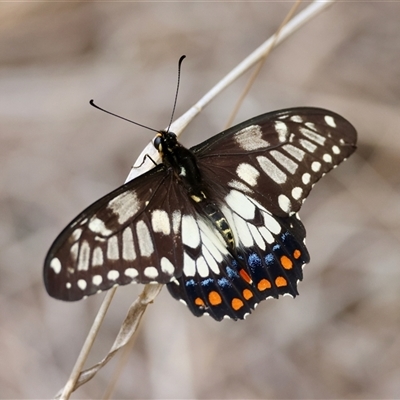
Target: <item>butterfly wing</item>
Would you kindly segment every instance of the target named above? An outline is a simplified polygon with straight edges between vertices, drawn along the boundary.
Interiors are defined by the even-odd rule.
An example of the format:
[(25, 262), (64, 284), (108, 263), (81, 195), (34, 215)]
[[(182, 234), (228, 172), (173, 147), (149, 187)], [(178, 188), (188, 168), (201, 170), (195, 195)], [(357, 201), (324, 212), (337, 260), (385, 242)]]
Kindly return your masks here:
[(44, 273), (45, 286), (49, 294), (56, 298), (69, 301), (75, 301), (87, 296), (110, 288), (115, 285), (123, 285), (136, 282), (143, 283), (155, 282), (166, 283), (181, 273), (183, 262), (182, 244), (180, 235), (182, 214), (189, 214), (193, 212), (180, 185), (176, 185), (174, 175), (167, 169), (160, 165), (149, 172), (129, 182), (97, 201), (76, 217), (56, 239), (50, 249), (45, 260)]
[(239, 216), (235, 215), (227, 209), (222, 209), (230, 221), (230, 226), (235, 230), (235, 236), (240, 237), (241, 245), (233, 252), (222, 245), (214, 230), (210, 230), (202, 221), (198, 225), (199, 233), (202, 243), (195, 254), (189, 253), (187, 246), (184, 251), (184, 266), (181, 277), (167, 284), (169, 291), (175, 299), (179, 300), (186, 304), (194, 315), (199, 316), (207, 314), (219, 321), (225, 318), (230, 318), (236, 320), (245, 318), (257, 305), (262, 300), (272, 297), (276, 298), (280, 295), (289, 294), (294, 297), (298, 294), (297, 289), (297, 282), (302, 279), (302, 266), (309, 261), (309, 256), (304, 243), (305, 231), (300, 221), (295, 217), (290, 217), (283, 219), (278, 217), (273, 220), (263, 207), (253, 206), (258, 218), (249, 223)]
[(205, 182), (212, 182), (214, 192), (215, 186), (219, 186), (218, 193), (226, 197), (232, 188), (249, 195), (260, 203), (274, 215), (284, 217), (297, 212), (313, 186), (320, 178), (352, 154), (356, 147), (357, 134), (354, 128), (347, 120), (335, 113), (324, 109), (303, 107), (277, 111), (261, 115), (229, 129), (190, 149), (195, 153)]
[[(218, 321), (224, 318), (242, 319), (263, 299), (286, 294), (297, 296), (297, 282), (302, 279), (302, 266), (310, 260), (305, 244), (305, 230), (296, 213), (314, 185), (322, 176), (349, 156), (355, 149), (356, 131), (344, 118), (327, 110), (312, 108), (296, 108), (268, 113), (252, 119), (219, 134), (193, 148), (204, 181), (208, 186), (207, 194), (213, 202), (217, 203), (227, 220), (234, 237), (236, 246), (235, 251), (227, 254), (204, 250), (203, 253), (214, 255), (205, 259), (208, 266), (208, 274), (191, 273), (187, 275), (184, 267), (182, 276), (176, 281), (168, 284), (168, 289), (175, 298), (184, 301), (195, 315), (209, 314)], [(219, 268), (211, 268), (213, 263), (217, 263)]]

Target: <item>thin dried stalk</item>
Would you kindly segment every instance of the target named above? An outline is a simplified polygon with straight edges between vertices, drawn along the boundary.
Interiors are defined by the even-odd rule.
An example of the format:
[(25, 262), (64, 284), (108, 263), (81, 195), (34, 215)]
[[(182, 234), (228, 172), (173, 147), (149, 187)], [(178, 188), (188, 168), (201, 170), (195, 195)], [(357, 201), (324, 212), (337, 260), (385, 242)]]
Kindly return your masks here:
[[(90, 368), (84, 371), (82, 369), (87, 357), (115, 291), (115, 288), (108, 292), (98, 313), (71, 374), (65, 386), (56, 397), (65, 400), (69, 399), (72, 392), (77, 388), (91, 379), (116, 353), (121, 347), (125, 346), (136, 331), (147, 305), (153, 301), (162, 288), (162, 285), (145, 285), (143, 291), (130, 307), (128, 313), (110, 350), (104, 359)], [(284, 26), (279, 28), (278, 32), (265, 42), (229, 73), (191, 108), (171, 125), (170, 130), (179, 135), (190, 122), (196, 116), (222, 91), (249, 69), (265, 57), (275, 47), (333, 2), (323, 2), (316, 0)], [(151, 162), (142, 162), (146, 154), (156, 161), (160, 161), (159, 154), (150, 142), (139, 156), (134, 166), (127, 177), (126, 182), (131, 180), (149, 170), (155, 165)]]
[(229, 128), (232, 124), (235, 117), (243, 102), (260, 72), (264, 64), (270, 53), (277, 43), (281, 31), (290, 20), (302, 2), (302, 0), (297, 0), (288, 13), (275, 33), (269, 47), (266, 51), (263, 57), (261, 58), (246, 85), (233, 109), (229, 118), (225, 126), (225, 129)]

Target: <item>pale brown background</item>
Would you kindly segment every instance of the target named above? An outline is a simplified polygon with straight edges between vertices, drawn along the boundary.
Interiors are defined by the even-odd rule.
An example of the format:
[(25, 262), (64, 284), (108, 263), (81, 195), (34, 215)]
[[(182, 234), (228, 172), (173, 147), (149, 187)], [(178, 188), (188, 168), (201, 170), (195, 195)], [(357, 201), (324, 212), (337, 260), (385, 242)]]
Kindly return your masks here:
[[(147, 313), (134, 349), (113, 398), (256, 398), (400, 398), (400, 172), (400, 3), (342, 2), (331, 7), (276, 50), (266, 64), (235, 122), (275, 109), (303, 105), (319, 106), (334, 110), (349, 119), (359, 131), (359, 150), (352, 158), (317, 185), (300, 213), (307, 229), (311, 263), (306, 267), (299, 298), (264, 301), (246, 322), (216, 322), (206, 317), (195, 319), (184, 306), (172, 299), (165, 289)], [(59, 231), (83, 208), (124, 181), (131, 165), (153, 134), (94, 110), (87, 103), (93, 97), (100, 105), (155, 128), (164, 128), (169, 120), (176, 81), (176, 67), (179, 56), (186, 53), (177, 116), (183, 112), (276, 29), (292, 3), (288, 2), (204, 3), (95, 3), (31, 3), (1, 3), (0, 13), (0, 398), (50, 398), (65, 383), (103, 296), (72, 304), (59, 302), (48, 297), (42, 283), (42, 263), (47, 250)], [(244, 78), (232, 86), (198, 117), (185, 133), (183, 143), (191, 146), (220, 131), (244, 84)], [(131, 301), (138, 295), (140, 287), (130, 286), (119, 290), (89, 362), (93, 364), (107, 352)], [(77, 391), (74, 398), (100, 398), (115, 365), (114, 360), (96, 379)]]

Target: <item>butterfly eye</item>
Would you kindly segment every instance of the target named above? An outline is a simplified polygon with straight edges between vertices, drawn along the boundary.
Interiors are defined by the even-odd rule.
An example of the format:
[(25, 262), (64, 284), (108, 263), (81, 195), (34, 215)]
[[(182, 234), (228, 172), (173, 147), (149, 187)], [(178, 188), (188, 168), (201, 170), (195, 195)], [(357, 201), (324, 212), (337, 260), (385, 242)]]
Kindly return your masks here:
[(154, 147), (158, 150), (161, 150), (160, 146), (161, 146), (163, 139), (161, 135), (158, 135), (154, 140), (153, 145), (154, 143)]

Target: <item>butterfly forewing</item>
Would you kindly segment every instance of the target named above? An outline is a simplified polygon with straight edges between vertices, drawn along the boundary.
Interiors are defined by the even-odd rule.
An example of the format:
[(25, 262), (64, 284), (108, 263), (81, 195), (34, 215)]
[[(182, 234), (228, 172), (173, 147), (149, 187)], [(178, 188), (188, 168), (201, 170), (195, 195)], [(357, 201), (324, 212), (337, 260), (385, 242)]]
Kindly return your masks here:
[[(313, 108), (294, 108), (261, 115), (227, 130), (192, 148), (199, 174), (194, 166), (187, 168), (190, 155), (179, 143), (175, 152), (166, 143), (174, 143), (174, 137), (167, 132), (159, 135), (159, 141), (169, 153), (169, 161), (121, 187), (98, 201), (81, 213), (55, 240), (45, 260), (44, 277), (47, 290), (52, 297), (72, 301), (118, 285), (155, 282), (166, 283), (173, 297), (184, 302), (196, 317), (208, 314), (218, 321), (224, 318), (243, 319), (264, 299), (286, 294), (297, 296), (297, 282), (302, 279), (302, 266), (310, 260), (305, 244), (305, 231), (297, 213), (312, 187), (323, 175), (346, 159), (355, 149), (356, 131), (345, 119), (330, 111)], [(197, 187), (196, 179), (202, 180)]]
[(212, 182), (214, 192), (219, 185), (219, 193), (228, 195), (232, 188), (247, 194), (255, 199), (275, 215), (284, 217), (297, 212), (313, 186), (321, 177), (339, 164), (355, 151), (356, 131), (349, 122), (337, 114), (327, 110), (314, 108), (292, 108), (262, 115), (225, 131), (192, 149), (197, 156), (199, 165), (206, 182)]

